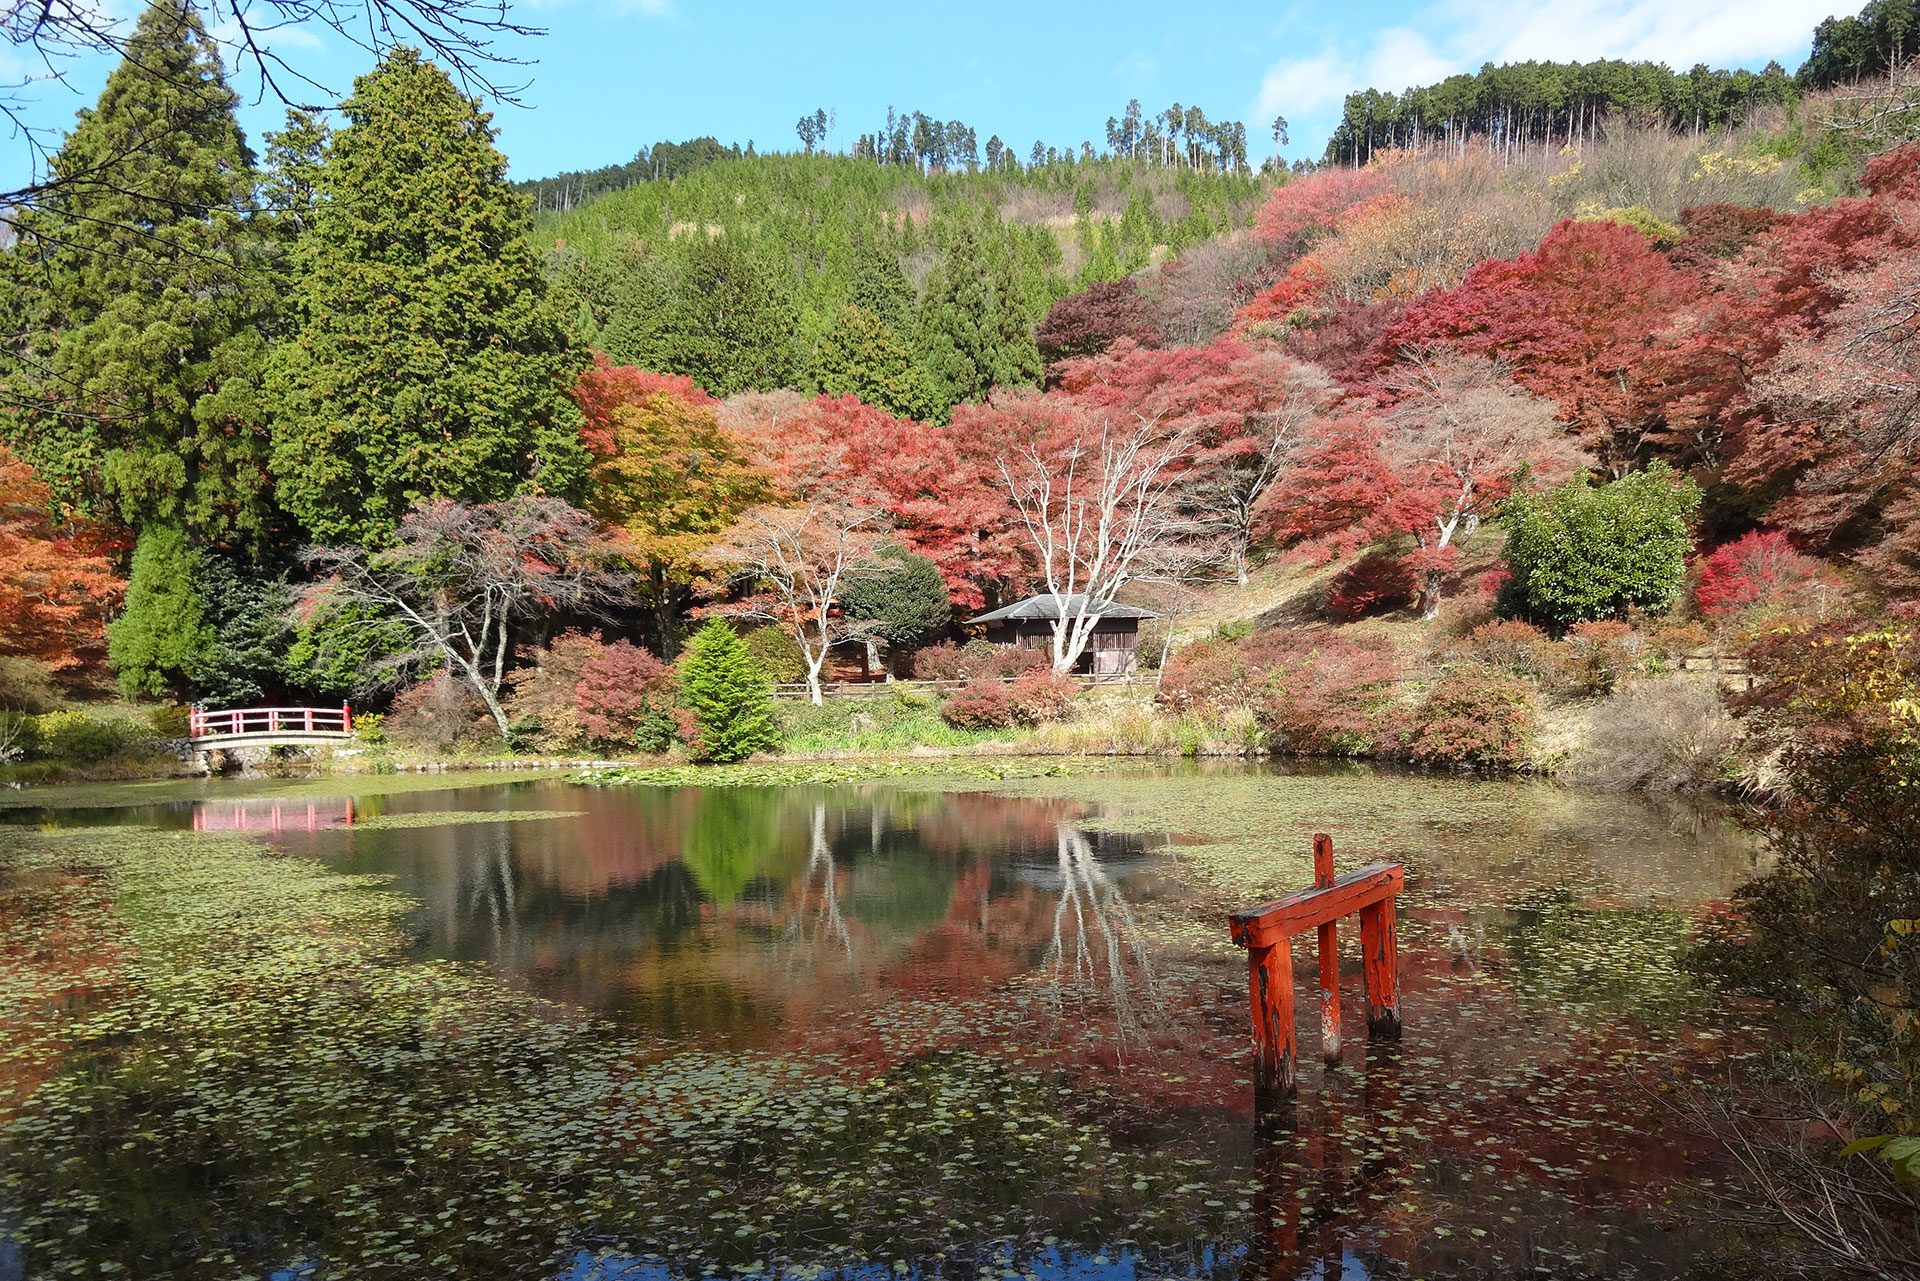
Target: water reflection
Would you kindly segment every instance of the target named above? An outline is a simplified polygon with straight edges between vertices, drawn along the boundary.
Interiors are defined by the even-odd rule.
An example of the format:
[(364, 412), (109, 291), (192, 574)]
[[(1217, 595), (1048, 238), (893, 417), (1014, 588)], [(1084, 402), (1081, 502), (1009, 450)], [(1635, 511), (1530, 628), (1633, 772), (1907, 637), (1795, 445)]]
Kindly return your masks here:
[[(1193, 896), (1206, 890), (1160, 843), (1090, 831), (1081, 801), (859, 788), (577, 790), (560, 783), (496, 784), (348, 801), (157, 806), (120, 817), (177, 829), (266, 831), (281, 850), (389, 879), (419, 906), (413, 919), (419, 955), (483, 962), (522, 987), (594, 1011), (688, 1052), (743, 1047), (777, 1050), (827, 1079), (840, 1071), (945, 1080), (956, 1047), (1068, 1085), (1072, 1120), (1093, 1119), (1122, 1146), (1177, 1156), (1193, 1183), (1111, 1185), (1156, 1203), (1185, 1185), (1233, 1220), (1230, 1233), (1195, 1226), (1177, 1261), (1130, 1253), (1131, 1227), (1098, 1238), (1107, 1250), (1038, 1247), (1074, 1221), (1080, 1139), (1044, 1177), (1061, 1204), (1019, 1205), (1033, 1231), (1006, 1260), (986, 1227), (953, 1228), (967, 1260), (945, 1269), (906, 1259), (907, 1276), (1127, 1277), (1233, 1273), (1275, 1281), (1402, 1276), (1676, 1275), (1702, 1240), (1647, 1207), (1697, 1175), (1700, 1147), (1656, 1124), (1631, 1072), (1664, 1070), (1673, 1030), (1702, 1012), (1673, 958), (1698, 903), (1723, 897), (1752, 852), (1698, 812), (1518, 785), (1419, 779), (1296, 779), (1246, 773), (1211, 780), (1199, 801), (1245, 816), (1276, 795), (1302, 795), (1314, 821), (1246, 820), (1279, 844), (1321, 826), (1354, 833), (1353, 848), (1416, 861), (1402, 939), (1405, 1045), (1352, 1046), (1341, 1069), (1306, 1068), (1295, 1107), (1257, 1120), (1249, 1115), (1244, 969)], [(901, 1194), (1023, 1198), (1010, 1148), (973, 1170), (920, 1169), (944, 1140), (929, 1140), (899, 1165), (879, 1147), (850, 1149), (793, 1186), (886, 1168), (870, 1206), (897, 1207)], [(580, 1254), (562, 1276), (660, 1278), (667, 1269), (632, 1257)], [(992, 1135), (1005, 1103), (980, 1077), (942, 1097)], [(1360, 981), (1349, 944), (1342, 995), (1350, 1028), (1362, 1023)], [(841, 1275), (899, 1276), (886, 1256)], [(587, 1246), (643, 1239), (582, 1231)], [(437, 814), (443, 825), (368, 824)], [(97, 812), (47, 821), (97, 824)], [(1139, 783), (1201, 791), (1182, 779)], [(0, 1281), (11, 1265), (0, 1230)]]
[(1116, 881), (1099, 859), (1086, 832), (1063, 821), (1056, 828), (1059, 887), (1051, 934), (1042, 962), (1055, 1013), (1064, 1013), (1069, 1003), (1079, 1007), (1087, 995), (1097, 993), (1110, 1009), (1118, 1032), (1115, 1051), (1124, 1054), (1129, 1042), (1144, 1042), (1149, 1025), (1159, 1022), (1163, 1013), (1143, 929)]
[(538, 782), (513, 788), (391, 797), (377, 807), (385, 814), (449, 812), (469, 820), (498, 809), (578, 811), (545, 820), (382, 829), (281, 826), (274, 840), (346, 870), (383, 874), (421, 905), (415, 917), (420, 955), (483, 961), (534, 990), (661, 1034), (762, 1045), (864, 1006), (863, 994), (898, 989), (961, 997), (1030, 971), (1039, 974), (1058, 1010), (1109, 1009), (1125, 1037), (1161, 1018), (1146, 936), (1128, 899), (1169, 857), (1134, 838), (1088, 833), (1080, 804), (826, 788), (642, 789), (587, 791)]
[(353, 799), (344, 797), (299, 801), (260, 799), (199, 803), (191, 809), (191, 829), (197, 832), (252, 832), (256, 833), (315, 832), (353, 825), (355, 813)]

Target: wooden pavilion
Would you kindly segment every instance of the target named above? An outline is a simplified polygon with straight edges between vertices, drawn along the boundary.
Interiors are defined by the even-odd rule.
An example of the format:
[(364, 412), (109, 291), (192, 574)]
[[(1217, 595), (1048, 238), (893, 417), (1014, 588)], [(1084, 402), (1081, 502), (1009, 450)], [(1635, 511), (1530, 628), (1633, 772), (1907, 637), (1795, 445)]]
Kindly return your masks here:
[(1098, 620), (1075, 669), (1079, 673), (1103, 676), (1132, 674), (1136, 668), (1136, 652), (1141, 622), (1161, 616), (1153, 611), (1112, 601), (1089, 603), (1083, 594), (1061, 597), (1046, 592), (966, 620), (964, 625), (970, 633), (979, 628), (989, 642), (1050, 651), (1054, 624), (1059, 618), (1090, 614)]

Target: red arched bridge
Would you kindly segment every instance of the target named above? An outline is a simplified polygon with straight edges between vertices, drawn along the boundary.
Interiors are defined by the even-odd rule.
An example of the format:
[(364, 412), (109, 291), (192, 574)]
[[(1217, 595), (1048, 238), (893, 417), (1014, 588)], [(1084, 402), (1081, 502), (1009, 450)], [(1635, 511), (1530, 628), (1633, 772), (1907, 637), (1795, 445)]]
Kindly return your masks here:
[(350, 740), (353, 735), (351, 706), (344, 704), (334, 707), (275, 707), (215, 710), (191, 709), (189, 716), (189, 741), (194, 749), (252, 746), (289, 746)]

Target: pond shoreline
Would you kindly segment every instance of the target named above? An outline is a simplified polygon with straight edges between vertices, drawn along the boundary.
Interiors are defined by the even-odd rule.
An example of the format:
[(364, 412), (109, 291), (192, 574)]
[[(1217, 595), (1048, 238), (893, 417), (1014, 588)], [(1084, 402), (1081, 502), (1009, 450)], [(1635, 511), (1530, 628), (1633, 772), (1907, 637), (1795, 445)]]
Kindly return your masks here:
[[(0, 778), (0, 809), (23, 806), (31, 795), (70, 790), (176, 783), (292, 783), (398, 777), (511, 774), (568, 776), (595, 783), (620, 783), (623, 775), (670, 772), (692, 786), (702, 777), (721, 779), (743, 766), (776, 772), (837, 765), (855, 767), (844, 776), (848, 782), (863, 776), (858, 767), (870, 767), (868, 777), (883, 778), (949, 762), (967, 770), (977, 763), (1027, 761), (1177, 764), (1182, 761), (1369, 768), (1400, 775), (1494, 779), (1501, 778), (1547, 780), (1580, 791), (1622, 793), (1557, 769), (1458, 765), (1450, 767), (1422, 765), (1391, 756), (1359, 756), (1278, 752), (1262, 747), (1204, 746), (1196, 750), (1051, 748), (1026, 741), (993, 741), (950, 747), (926, 746), (894, 751), (843, 751), (765, 754), (736, 765), (694, 762), (670, 755), (610, 757), (532, 755), (496, 758), (450, 756), (431, 759), (363, 761), (335, 756), (290, 760), (283, 768), (230, 772), (181, 771), (92, 776), (80, 769), (56, 779), (29, 782)], [(1624, 790), (1628, 794), (1708, 797), (1760, 804), (1766, 799), (1729, 779), (1712, 786)]]

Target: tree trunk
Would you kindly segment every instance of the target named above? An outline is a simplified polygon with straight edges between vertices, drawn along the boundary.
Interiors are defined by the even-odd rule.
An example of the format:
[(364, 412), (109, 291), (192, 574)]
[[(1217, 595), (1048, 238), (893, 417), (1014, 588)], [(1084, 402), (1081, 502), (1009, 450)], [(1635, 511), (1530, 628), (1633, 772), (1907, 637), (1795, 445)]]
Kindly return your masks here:
[(1441, 601), (1443, 574), (1438, 570), (1428, 570), (1425, 574), (1422, 593), (1422, 619), (1431, 620), (1436, 617)]

